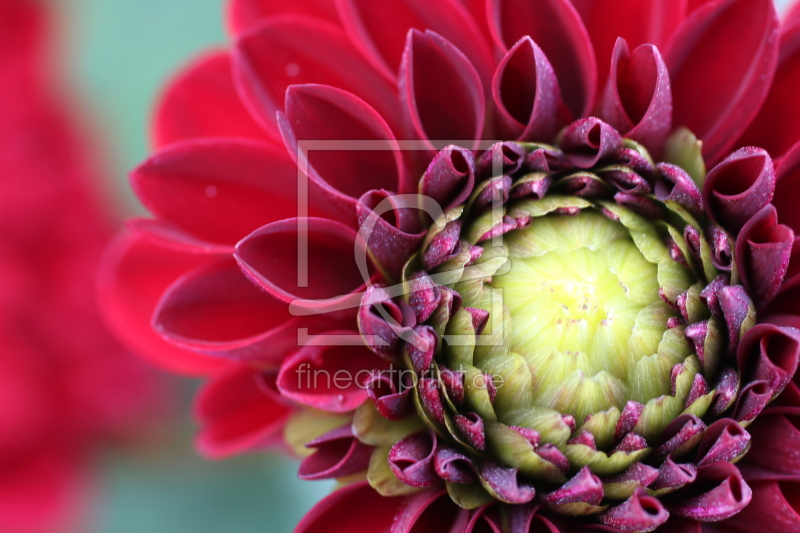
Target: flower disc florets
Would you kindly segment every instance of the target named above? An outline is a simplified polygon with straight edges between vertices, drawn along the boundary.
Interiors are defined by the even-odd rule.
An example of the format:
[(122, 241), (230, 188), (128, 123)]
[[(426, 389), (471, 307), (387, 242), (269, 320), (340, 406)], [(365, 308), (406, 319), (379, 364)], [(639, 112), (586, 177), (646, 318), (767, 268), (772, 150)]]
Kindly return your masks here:
[[(646, 150), (595, 118), (574, 122), (561, 133), (556, 145), (498, 143), (473, 162), (470, 152), (453, 146), (441, 151), (422, 178), (421, 189), (457, 175), (461, 165), (477, 184), (464, 202), (450, 207), (433, 221), (419, 251), (405, 263), (397, 286), (374, 286), (367, 291), (359, 317), (361, 333), (374, 351), (407, 370), (398, 377), (378, 370), (369, 381), (374, 401), (355, 414), (354, 431), (369, 442), (376, 425), (371, 410), (397, 422), (397, 442), (375, 452), (368, 477), (377, 489), (389, 495), (444, 482), (453, 501), (472, 509), (495, 499), (510, 505), (538, 501), (560, 514), (583, 515), (624, 530), (650, 530), (665, 522), (670, 511), (699, 520), (723, 520), (749, 502), (749, 489), (731, 463), (747, 451), (749, 436), (744, 428), (778, 391), (753, 378), (765, 369), (737, 368), (736, 355), (745, 333), (757, 323), (755, 305), (740, 280), (734, 254), (735, 240), (724, 228), (705, 217), (700, 185), (706, 174), (691, 133), (679, 131), (669, 141), (666, 154), (696, 173), (667, 162), (655, 164)], [(453, 176), (443, 176), (442, 161), (450, 162)]]

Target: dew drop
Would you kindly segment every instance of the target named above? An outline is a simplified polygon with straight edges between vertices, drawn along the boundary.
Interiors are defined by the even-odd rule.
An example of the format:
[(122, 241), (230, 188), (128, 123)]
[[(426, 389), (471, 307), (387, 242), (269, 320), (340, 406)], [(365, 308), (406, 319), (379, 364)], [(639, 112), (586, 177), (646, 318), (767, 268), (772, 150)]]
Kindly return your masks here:
[(296, 77), (300, 74), (301, 68), (297, 63), (292, 62), (287, 64), (285, 68), (285, 72), (287, 76), (292, 77)]
[(214, 185), (210, 185), (206, 187), (205, 192), (206, 196), (210, 197), (208, 198), (213, 198), (217, 195), (218, 191), (217, 187), (213, 186)]

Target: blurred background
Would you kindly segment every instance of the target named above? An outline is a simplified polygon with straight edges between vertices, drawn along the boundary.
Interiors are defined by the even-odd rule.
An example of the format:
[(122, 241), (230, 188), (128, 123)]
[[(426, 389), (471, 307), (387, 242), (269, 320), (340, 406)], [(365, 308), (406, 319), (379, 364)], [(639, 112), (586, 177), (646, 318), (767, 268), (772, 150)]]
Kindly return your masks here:
[[(63, 72), (81, 107), (91, 141), (104, 158), (105, 181), (99, 185), (118, 223), (142, 210), (130, 191), (127, 172), (147, 156), (149, 119), (154, 101), (168, 76), (202, 50), (227, 45), (222, 15), (224, 0), (51, 0), (58, 10)], [(331, 490), (330, 482), (302, 482), (296, 478), (297, 463), (283, 456), (268, 454), (234, 458), (218, 462), (204, 460), (195, 454), (192, 440), (196, 430), (190, 418), (191, 400), (200, 382), (163, 375), (179, 394), (170, 418), (146, 444), (106, 453), (96, 471), (101, 473), (89, 531), (80, 533), (279, 533), (292, 531), (302, 515)]]
[[(141, 210), (128, 187), (127, 172), (147, 156), (150, 111), (161, 87), (171, 73), (201, 51), (226, 44), (222, 0), (47, 0), (57, 13), (59, 73), (71, 91), (71, 100), (78, 103), (81, 126), (100, 159), (102, 181), (95, 184), (118, 225)], [(330, 482), (302, 482), (296, 479), (296, 463), (280, 455), (264, 454), (213, 462), (202, 459), (194, 453), (192, 440), (196, 429), (189, 415), (197, 381), (161, 376), (175, 394), (164, 396), (168, 414), (148, 436), (95, 458), (97, 478), (90, 496), (92, 512), (86, 533), (288, 533), (311, 506), (331, 490)], [(778, 0), (781, 9), (791, 0)]]

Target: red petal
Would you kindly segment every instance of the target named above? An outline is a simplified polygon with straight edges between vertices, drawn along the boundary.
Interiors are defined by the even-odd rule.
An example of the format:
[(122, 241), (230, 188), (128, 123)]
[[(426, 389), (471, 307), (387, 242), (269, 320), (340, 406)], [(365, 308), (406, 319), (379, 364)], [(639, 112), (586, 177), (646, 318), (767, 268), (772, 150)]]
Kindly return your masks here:
[(783, 8), (789, 7), (788, 11), (787, 11), (783, 20), (783, 27), (791, 29), (797, 24), (800, 23), (800, 3), (793, 1), (785, 2), (783, 3), (789, 6), (784, 5)]
[(308, 175), (313, 185), (327, 201), (335, 205), (338, 219), (355, 227), (355, 208), (358, 198), (373, 188), (407, 192), (413, 187), (404, 168), (402, 154), (389, 127), (381, 117), (361, 99), (337, 88), (319, 85), (295, 85), (286, 90), (285, 115), (279, 114), (279, 126), (289, 153)]
[(800, 440), (800, 408), (786, 407), (777, 407), (763, 412), (749, 428), (752, 439), (751, 447), (742, 465), (742, 469), (748, 479), (769, 480), (778, 480), (791, 477), (797, 478), (800, 474), (800, 458), (796, 452), (797, 444)]
[(196, 59), (175, 76), (163, 93), (156, 109), (152, 131), (155, 146), (160, 147), (173, 142), (192, 138), (228, 136), (251, 138), (265, 140), (270, 132), (276, 138), (277, 131), (267, 132), (256, 123), (242, 103), (236, 92), (233, 81), (230, 53), (223, 51), (206, 53)]
[[(362, 345), (348, 346), (349, 345), (329, 346), (307, 344), (284, 362), (278, 375), (277, 386), (282, 395), (301, 404), (331, 412), (346, 412), (354, 410), (367, 400), (368, 395), (364, 384), (374, 369), (385, 369), (388, 363)], [(348, 332), (331, 332), (330, 335), (344, 335)], [(357, 336), (357, 331), (349, 334)]]
[(298, 468), (298, 478), (305, 480), (315, 480), (345, 477), (366, 470), (369, 464), (372, 453), (373, 447), (360, 442), (353, 434), (352, 425), (348, 423), (325, 434), (306, 444), (307, 448), (315, 449), (312, 455), (304, 458)]
[(424, 33), (412, 29), (408, 35), (399, 80), (400, 95), (411, 137), (430, 141), (431, 149), (439, 150), (456, 140), (461, 140), (469, 148), (476, 148), (483, 133), (485, 108), (484, 93), (479, 75), (464, 54), (445, 39), (430, 31)]
[(686, 0), (572, 0), (584, 23), (592, 41), (597, 60), (600, 87), (604, 86), (608, 73), (607, 68), (611, 61), (615, 44), (618, 38), (624, 38), (633, 49), (647, 43), (663, 49), (671, 36), (686, 16)]
[[(354, 258), (354, 248), (356, 241), (356, 234), (354, 230), (331, 220), (310, 218), (312, 219), (289, 219), (266, 225), (248, 236), (237, 245), (236, 257), (244, 271), (253, 281), (278, 298), (286, 302), (292, 302), (299, 298), (310, 300), (330, 299), (334, 298), (338, 300), (360, 289), (369, 278), (362, 278)], [(307, 257), (301, 263), (298, 257), (301, 250), (307, 250)], [(366, 262), (366, 251), (359, 247), (359, 257)], [(303, 302), (293, 302), (301, 307)]]
[(244, 102), (255, 118), (267, 128), (276, 129), (276, 112), (283, 109), (285, 93), (288, 85), (323, 84), (341, 88), (361, 98), (377, 110), (397, 132), (400, 124), (395, 88), (392, 80), (377, 72), (355, 49), (341, 29), (324, 21), (298, 17), (282, 17), (270, 19), (240, 36), (233, 55), (234, 71)]
[(674, 102), (674, 125), (689, 127), (703, 142), (703, 152), (707, 160), (712, 164), (720, 159), (754, 118), (765, 99), (777, 64), (779, 39), (779, 23), (772, 0), (726, 0), (708, 4), (694, 12), (678, 29), (669, 44), (665, 56), (671, 77)]
[(776, 180), (775, 193), (772, 202), (778, 211), (780, 222), (789, 225), (796, 233), (800, 234), (800, 211), (796, 207), (796, 200), (800, 195), (800, 141), (789, 150), (785, 156), (775, 163), (776, 173)]
[(279, 364), (285, 354), (296, 346), (296, 325), (285, 303), (265, 293), (249, 281), (232, 258), (226, 258), (218, 262), (200, 267), (181, 277), (166, 290), (153, 315), (153, 326), (158, 333), (177, 346), (200, 353)]
[(494, 100), (499, 111), (498, 118), (508, 137), (523, 141), (551, 142), (555, 135), (570, 119), (569, 111), (565, 108), (554, 71), (543, 51), (528, 37), (524, 37), (512, 47), (500, 62), (495, 73), (492, 85)]
[(395, 520), (400, 513), (407, 499), (396, 497), (383, 497), (366, 482), (362, 482), (343, 487), (321, 501), (307, 514), (296, 528), (294, 533), (351, 533), (355, 532), (364, 533), (387, 533)]
[(153, 213), (170, 221), (197, 237), (215, 243), (233, 244), (264, 224), (297, 215), (297, 170), (283, 148), (252, 141), (229, 139), (204, 139), (183, 142), (161, 150), (132, 172), (131, 179), (134, 189), (144, 205)]
[(753, 494), (751, 503), (731, 519), (720, 524), (721, 532), (730, 530), (751, 533), (757, 531), (761, 533), (784, 533), (800, 531), (800, 515), (798, 511), (800, 507), (800, 485), (796, 482), (754, 482), (752, 486)]
[(777, 222), (777, 212), (773, 205), (767, 205), (745, 224), (737, 238), (736, 249), (736, 260), (743, 283), (759, 308), (765, 307), (778, 292), (784, 280), (795, 238), (794, 233), (790, 228)]
[(558, 78), (564, 100), (576, 118), (586, 116), (592, 108), (597, 84), (597, 70), (592, 44), (580, 17), (568, 0), (487, 0), (487, 8), (490, 30), (497, 46), (504, 53), (524, 36), (530, 36), (543, 50), (553, 67)]
[(125, 226), (133, 232), (161, 247), (176, 251), (197, 254), (211, 254), (228, 255), (234, 252), (234, 245), (213, 244), (196, 237), (169, 221), (158, 219), (136, 218), (127, 221)]
[(214, 260), (214, 256), (187, 254), (163, 248), (142, 237), (125, 232), (119, 235), (108, 249), (99, 270), (98, 281), (98, 302), (106, 322), (116, 336), (135, 352), (162, 367), (174, 372), (190, 374), (205, 374), (229, 364), (223, 361), (187, 352), (167, 343), (153, 331), (150, 324), (153, 311), (164, 290), (177, 278), (193, 268)]
[(280, 437), (283, 426), (292, 410), (278, 402), (275, 394), (270, 394), (263, 381), (265, 379), (262, 373), (248, 366), (238, 366), (215, 377), (203, 387), (197, 399), (196, 412), (202, 427), (201, 431), (197, 438), (196, 444), (200, 452), (210, 458), (222, 458), (241, 453), (261, 449)]
[(456, 506), (445, 493), (441, 491), (430, 490), (415, 495), (407, 499), (406, 503), (397, 517), (398, 518), (389, 533), (461, 533), (467, 525), (469, 517), (469, 512)]
[(233, 33), (237, 34), (249, 28), (257, 25), (265, 19), (277, 15), (293, 14), (322, 19), (338, 24), (338, 17), (334, 4), (329, 0), (294, 0), (290, 1), (270, 0), (230, 0), (228, 7), (228, 20)]
[(611, 66), (611, 73), (599, 107), (599, 117), (618, 130), (623, 136), (642, 143), (657, 158), (660, 154), (665, 141), (671, 129), (672, 99), (668, 72), (658, 49), (651, 45), (641, 45), (631, 54), (625, 41), (619, 40), (615, 49)]
[(781, 156), (800, 139), (800, 101), (797, 97), (797, 88), (800, 83), (800, 26), (796, 26), (781, 36), (780, 56), (777, 69), (768, 96), (757, 116), (738, 144), (742, 146), (756, 145), (769, 151), (773, 158)]
[(391, 78), (396, 76), (401, 63), (405, 40), (409, 29), (431, 30), (441, 35), (464, 53), (487, 79), (494, 61), (491, 48), (474, 20), (458, 0), (439, 0), (432, 2), (425, 0), (339, 0), (338, 5), (344, 27), (359, 48), (375, 67)]

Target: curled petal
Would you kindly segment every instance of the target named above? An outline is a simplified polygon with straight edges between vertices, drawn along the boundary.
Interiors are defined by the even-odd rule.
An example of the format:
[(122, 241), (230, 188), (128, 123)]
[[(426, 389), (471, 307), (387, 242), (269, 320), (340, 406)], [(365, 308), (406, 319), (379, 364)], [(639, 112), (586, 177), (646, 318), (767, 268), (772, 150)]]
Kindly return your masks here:
[(398, 533), (437, 533), (446, 527), (453, 532), (463, 532), (469, 521), (469, 511), (460, 508), (452, 502), (445, 491), (430, 489), (407, 498), (403, 507), (395, 516), (392, 527), (381, 532)]
[(699, 468), (696, 483), (691, 486), (688, 492), (670, 506), (670, 510), (681, 516), (707, 522), (723, 520), (737, 513), (750, 503), (752, 496), (752, 491), (742, 477), (736, 466), (726, 462), (719, 462)]
[(390, 468), (396, 477), (405, 484), (415, 487), (429, 487), (436, 483), (439, 479), (434, 466), (434, 459), (437, 448), (437, 440), (435, 434), (430, 431), (409, 436), (396, 443), (390, 450), (388, 458)]
[(737, 234), (750, 219), (772, 200), (775, 187), (775, 174), (772, 160), (763, 149), (748, 147), (736, 151), (710, 171), (705, 182), (703, 192), (705, 207), (709, 216), (733, 234)]
[(237, 95), (232, 76), (230, 55), (224, 51), (205, 53), (176, 75), (165, 89), (156, 108), (152, 129), (152, 134), (155, 146), (160, 147), (178, 141), (203, 137), (242, 137), (262, 140), (267, 138), (267, 134), (261, 126), (255, 122)]
[(485, 461), (481, 466), (479, 472), (483, 485), (492, 494), (501, 501), (512, 504), (520, 504), (529, 502), (535, 497), (535, 490), (533, 486), (521, 483), (518, 478), (519, 472), (517, 469), (510, 469), (490, 461)]
[(736, 260), (743, 283), (760, 308), (765, 307), (779, 291), (787, 271), (795, 237), (794, 232), (787, 226), (778, 223), (778, 214), (774, 206), (767, 205), (745, 224), (736, 241)]
[[(365, 383), (375, 369), (384, 369), (387, 363), (363, 346), (330, 346), (320, 345), (324, 339), (315, 344), (313, 339), (282, 364), (277, 380), (277, 387), (283, 396), (304, 405), (331, 412), (339, 413), (351, 411), (358, 407), (368, 398)], [(327, 335), (343, 335), (347, 332), (334, 332)]]
[(655, 456), (663, 456), (680, 453), (699, 441), (706, 427), (705, 423), (694, 415), (681, 415), (668, 425), (662, 436), (663, 443), (653, 451)]
[(672, 126), (672, 99), (667, 68), (657, 48), (652, 45), (643, 45), (635, 49), (631, 55), (626, 41), (620, 38), (615, 46), (611, 66), (611, 70), (599, 108), (599, 116), (623, 135), (644, 145), (656, 157), (660, 155)]
[(698, 460), (697, 465), (701, 467), (713, 463), (721, 461), (730, 462), (742, 455), (747, 449), (751, 439), (750, 434), (732, 419), (721, 419), (714, 422), (706, 431), (698, 447)]
[(679, 203), (685, 207), (692, 213), (696, 215), (702, 214), (703, 210), (703, 202), (702, 193), (694, 181), (685, 171), (674, 165), (662, 163), (657, 166), (659, 177), (655, 187), (655, 194), (658, 199), (662, 201), (674, 201)]
[(415, 371), (420, 374), (423, 374), (429, 370), (438, 347), (439, 338), (435, 330), (430, 326), (424, 325), (414, 327), (413, 332), (418, 342), (414, 343), (409, 342), (407, 345), (407, 352)]
[(400, 336), (416, 324), (413, 310), (402, 302), (396, 302), (392, 300), (385, 288), (377, 285), (370, 285), (363, 294), (358, 313), (358, 319), (359, 329), (365, 342), (373, 352), (391, 361), (401, 356)]
[(444, 211), (452, 207), (464, 203), (473, 189), (475, 181), (475, 160), (471, 151), (454, 145), (449, 145), (436, 154), (420, 180), (419, 189), (420, 194), (430, 197), (437, 201)]
[(399, 420), (410, 414), (413, 408), (413, 387), (410, 374), (402, 373), (398, 379), (394, 379), (396, 374), (391, 368), (388, 372), (374, 371), (366, 380), (364, 385), (368, 395), (374, 402), (377, 410), (383, 417), (389, 420)]
[(283, 427), (291, 412), (290, 408), (281, 403), (279, 395), (271, 390), (264, 381), (270, 378), (246, 365), (238, 365), (230, 370), (216, 376), (202, 388), (196, 404), (196, 415), (200, 422), (202, 428), (197, 438), (196, 444), (200, 453), (211, 458), (221, 458), (249, 451), (259, 450), (273, 443), (279, 444)]
[(653, 490), (672, 489), (676, 489), (693, 482), (696, 478), (697, 470), (696, 466), (690, 463), (684, 464), (676, 464), (669, 455), (659, 469), (659, 474), (657, 478), (648, 488)]
[(463, 53), (448, 41), (432, 31), (409, 30), (399, 78), (399, 91), (408, 130), (411, 138), (425, 140), (430, 150), (439, 150), (456, 141), (463, 141), (469, 149), (476, 149), (482, 136), (485, 117), (485, 104), (483, 88), (480, 78), (474, 67)]
[(407, 177), (402, 157), (393, 133), (382, 117), (364, 101), (352, 94), (334, 87), (318, 85), (293, 85), (286, 90), (285, 113), (278, 113), (278, 123), (286, 148), (298, 166), (298, 170), (309, 177), (309, 190), (318, 193), (335, 209), (336, 218), (349, 225), (355, 223), (354, 214), (358, 199), (368, 191), (378, 189), (403, 192), (411, 191), (412, 186)]
[(393, 196), (386, 191), (370, 191), (360, 197), (356, 206), (356, 212), (359, 224), (359, 234), (368, 247), (372, 257), (380, 268), (384, 270), (388, 276), (395, 278), (400, 274), (404, 265), (408, 259), (416, 250), (426, 234), (419, 232), (411, 233), (403, 230), (403, 212), (409, 210), (397, 205), (393, 200)]
[(441, 292), (438, 285), (424, 272), (418, 272), (409, 277), (409, 287), (408, 302), (412, 309), (415, 313), (418, 323), (425, 323), (438, 306), (441, 299)]
[(380, 74), (365, 60), (351, 44), (341, 29), (323, 20), (292, 16), (271, 18), (241, 34), (237, 41), (233, 56), (235, 74), (239, 90), (245, 104), (253, 116), (269, 131), (277, 132), (276, 112), (283, 109), (286, 90), (290, 85), (321, 84), (337, 87), (362, 99), (373, 108), (398, 132), (400, 123), (394, 88), (391, 80)]
[(497, 47), (505, 52), (527, 35), (542, 48), (553, 67), (559, 82), (564, 100), (575, 117), (586, 116), (592, 107), (597, 80), (597, 71), (594, 54), (589, 38), (582, 21), (572, 5), (566, 0), (514, 0), (508, 1), (490, 0), (487, 4), (487, 13), (490, 31)]
[(522, 141), (549, 142), (555, 135), (569, 120), (570, 116), (562, 100), (557, 78), (543, 51), (537, 46), (529, 36), (525, 36), (510, 49), (497, 66), (492, 84), (493, 97), (499, 111), (498, 118), (506, 136)]
[(763, 410), (767, 404), (774, 396), (774, 392), (767, 381), (754, 381), (745, 386), (742, 390), (737, 403), (734, 415), (734, 419), (741, 423), (748, 423), (755, 419)]
[(576, 121), (570, 125), (562, 132), (558, 146), (563, 150), (572, 163), (581, 168), (590, 168), (595, 166), (600, 162), (614, 154), (622, 147), (621, 138), (618, 132), (609, 125), (594, 117), (590, 117)]
[(548, 494), (544, 497), (544, 501), (552, 505), (558, 505), (578, 502), (593, 505), (599, 505), (603, 498), (603, 485), (599, 478), (591, 473), (591, 469), (585, 465), (577, 474), (558, 489)]
[(778, 211), (780, 221), (790, 227), (796, 232), (800, 232), (800, 210), (795, 209), (795, 204), (794, 200), (800, 192), (800, 142), (796, 142), (787, 154), (775, 163), (776, 169), (776, 181), (775, 194), (772, 203)]
[(674, 107), (674, 123), (678, 126), (686, 126), (703, 141), (703, 152), (707, 161), (714, 163), (727, 151), (753, 119), (766, 97), (777, 64), (779, 40), (779, 22), (772, 0), (725, 0), (708, 3), (694, 12), (678, 28), (666, 49), (665, 58), (671, 78)]
[(474, 470), (474, 466), (471, 459), (452, 448), (445, 446), (439, 446), (434, 459), (434, 465), (437, 475), (447, 482), (456, 483), (469, 483), (477, 480)]
[(638, 402), (632, 401), (628, 401), (625, 405), (616, 426), (614, 435), (616, 440), (621, 440), (626, 435), (631, 432), (638, 422), (641, 415), (644, 409), (644, 405)]
[(800, 358), (800, 333), (796, 328), (781, 327), (766, 322), (755, 326), (746, 332), (738, 351), (738, 358), (739, 368), (747, 372), (750, 379), (765, 381), (776, 396), (786, 387), (796, 372)]
[(306, 480), (317, 480), (344, 477), (367, 469), (372, 451), (372, 447), (363, 444), (354, 436), (351, 425), (347, 424), (323, 435), (306, 444), (307, 447), (315, 450), (313, 454), (303, 459), (298, 469), (298, 478)]
[(645, 532), (653, 530), (667, 521), (669, 514), (663, 507), (658, 499), (648, 496), (641, 487), (627, 500), (621, 504), (612, 508), (599, 516), (600, 521), (610, 526), (615, 527), (623, 531), (640, 531)]
[(483, 419), (477, 413), (467, 413), (463, 415), (459, 414), (455, 415), (454, 420), (456, 425), (461, 433), (473, 447), (481, 451), (485, 449), (486, 437)]

